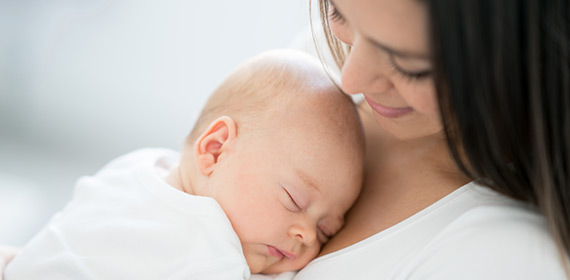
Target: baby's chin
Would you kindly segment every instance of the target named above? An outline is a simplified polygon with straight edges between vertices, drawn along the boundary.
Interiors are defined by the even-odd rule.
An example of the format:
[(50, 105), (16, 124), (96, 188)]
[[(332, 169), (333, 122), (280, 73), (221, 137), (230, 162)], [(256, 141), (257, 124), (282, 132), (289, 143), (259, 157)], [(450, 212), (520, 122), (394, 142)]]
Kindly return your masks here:
[(276, 259), (271, 258), (271, 257), (259, 254), (249, 254), (245, 253), (247, 263), (252, 274), (260, 274), (264, 273), (265, 275), (267, 269), (272, 267), (272, 266), (278, 262), (278, 260)]

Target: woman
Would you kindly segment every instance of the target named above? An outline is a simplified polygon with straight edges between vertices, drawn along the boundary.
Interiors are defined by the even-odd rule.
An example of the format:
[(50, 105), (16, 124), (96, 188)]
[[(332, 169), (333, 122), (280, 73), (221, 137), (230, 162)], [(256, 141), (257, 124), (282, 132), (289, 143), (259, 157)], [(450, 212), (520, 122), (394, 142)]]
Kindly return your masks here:
[(295, 276), (295, 280), (316, 279), (565, 279), (570, 237), (569, 213), (570, 181), (570, 8), (567, 0), (422, 0), (320, 0), (320, 6), (330, 46), (342, 70), (341, 88), (348, 94), (363, 93), (366, 101), (359, 105), (367, 139), (366, 177), (361, 196), (347, 215), (345, 227), (325, 247), (320, 256)]
[[(326, 246), (320, 256), (296, 275), (295, 280), (316, 279), (564, 279), (569, 245), (570, 147), (570, 121), (569, 8), (567, 0), (332, 0), (320, 0), (325, 28), (331, 28), (330, 43), (342, 68), (342, 89), (349, 94), (364, 93), (366, 101), (359, 105), (367, 139), (366, 178), (361, 195), (347, 216), (345, 226)], [(350, 52), (344, 57), (337, 39), (350, 46)], [(284, 274), (275, 278), (288, 279), (294, 275)]]

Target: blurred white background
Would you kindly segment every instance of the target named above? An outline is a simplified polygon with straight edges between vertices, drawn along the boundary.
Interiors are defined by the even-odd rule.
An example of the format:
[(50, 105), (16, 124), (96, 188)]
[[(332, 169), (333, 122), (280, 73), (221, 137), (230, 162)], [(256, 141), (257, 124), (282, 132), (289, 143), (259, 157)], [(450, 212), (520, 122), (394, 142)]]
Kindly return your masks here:
[(23, 246), (71, 197), (74, 183), (79, 176), (92, 174), (111, 159), (140, 147), (163, 147), (179, 149), (203, 103), (209, 94), (240, 62), (265, 50), (287, 47), (309, 25), (308, 0), (223, 0), (207, 1), (185, 0), (0, 0), (0, 244)]

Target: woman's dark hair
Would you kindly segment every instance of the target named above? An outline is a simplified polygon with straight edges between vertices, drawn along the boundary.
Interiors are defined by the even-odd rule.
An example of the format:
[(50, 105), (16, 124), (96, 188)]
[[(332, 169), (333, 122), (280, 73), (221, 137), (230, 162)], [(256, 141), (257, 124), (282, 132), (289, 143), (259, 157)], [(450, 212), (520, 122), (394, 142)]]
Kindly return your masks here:
[(565, 261), (570, 250), (570, 5), (568, 0), (427, 0), (430, 17), (431, 45), (435, 69), (434, 76), (438, 94), (442, 119), (446, 120), (445, 129), (452, 154), (464, 172), (474, 178), (479, 178), (492, 188), (511, 197), (532, 203), (546, 216), (553, 236), (557, 243)]
[[(508, 196), (533, 204), (545, 215), (554, 238), (558, 245), (566, 271), (570, 275), (567, 263), (570, 250), (570, 0), (422, 0), (428, 6), (435, 81), (441, 113), (450, 150), (459, 167), (469, 176)], [(341, 68), (346, 55), (347, 50), (331, 33), (328, 21), (328, 0), (320, 0), (320, 12), (327, 41), (335, 59)]]

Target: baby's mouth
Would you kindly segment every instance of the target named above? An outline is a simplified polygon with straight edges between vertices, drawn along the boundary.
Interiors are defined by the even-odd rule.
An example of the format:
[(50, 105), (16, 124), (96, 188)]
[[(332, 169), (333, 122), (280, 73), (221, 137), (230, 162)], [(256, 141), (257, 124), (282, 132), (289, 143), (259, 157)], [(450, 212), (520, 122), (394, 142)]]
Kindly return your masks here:
[(276, 257), (281, 260), (284, 256), (285, 257), (289, 259), (295, 259), (296, 257), (296, 255), (290, 252), (289, 252), (282, 250), (270, 245), (268, 245), (268, 249), (269, 255)]
[(268, 249), (269, 255), (273, 256), (279, 259), (281, 259), (285, 256), (284, 255), (280, 250), (273, 246), (267, 245)]

